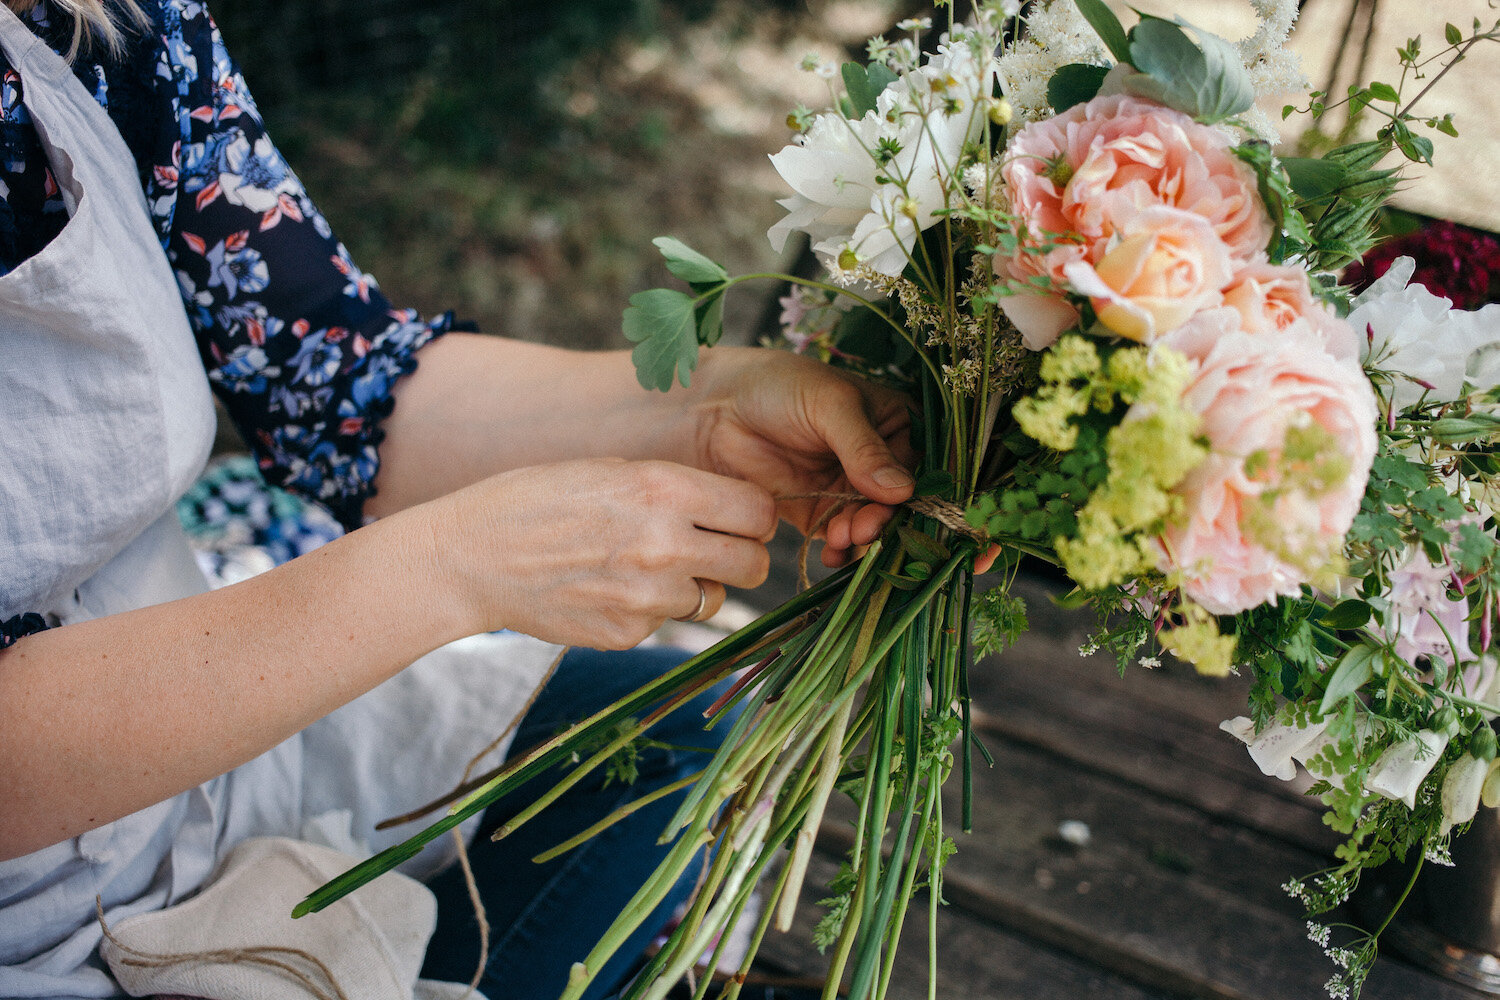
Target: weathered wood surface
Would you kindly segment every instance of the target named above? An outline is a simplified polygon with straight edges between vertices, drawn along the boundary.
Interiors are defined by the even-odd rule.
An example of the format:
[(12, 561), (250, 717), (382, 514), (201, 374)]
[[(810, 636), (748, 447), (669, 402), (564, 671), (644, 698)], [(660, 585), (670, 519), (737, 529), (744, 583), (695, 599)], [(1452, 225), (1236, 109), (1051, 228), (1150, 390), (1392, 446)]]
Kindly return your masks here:
[[(1237, 741), (1217, 729), (1219, 721), (1243, 710), (1244, 683), (1201, 679), (1179, 668), (1130, 669), (1122, 679), (1103, 657), (1083, 658), (1077, 651), (1091, 624), (1087, 616), (1060, 611), (1046, 600), (1046, 581), (1022, 580), (1034, 628), (1016, 648), (976, 667), (971, 677), (978, 729), (996, 764), (976, 769), (974, 833), (958, 836), (959, 852), (949, 866), (945, 907), (941, 908), (938, 996), (1002, 1000), (1194, 998), (1221, 1000), (1300, 1000), (1321, 997), (1334, 968), (1307, 936), (1300, 908), (1279, 889), (1286, 879), (1322, 868), (1337, 839), (1321, 824), (1319, 808), (1295, 787), (1260, 774)], [(767, 963), (797, 974), (820, 974), (826, 964), (808, 942), (824, 887), (849, 840), (848, 811), (833, 809), (826, 823), (798, 928), (786, 935), (771, 934), (761, 952)], [(1475, 1000), (1480, 994), (1384, 956), (1364, 989), (1367, 1000)], [(925, 918), (914, 910), (889, 994), (896, 1000), (927, 996)], [(1086, 823), (1092, 836), (1081, 847), (1063, 841), (1058, 826), (1067, 819)], [(959, 814), (955, 776), (948, 815)]]

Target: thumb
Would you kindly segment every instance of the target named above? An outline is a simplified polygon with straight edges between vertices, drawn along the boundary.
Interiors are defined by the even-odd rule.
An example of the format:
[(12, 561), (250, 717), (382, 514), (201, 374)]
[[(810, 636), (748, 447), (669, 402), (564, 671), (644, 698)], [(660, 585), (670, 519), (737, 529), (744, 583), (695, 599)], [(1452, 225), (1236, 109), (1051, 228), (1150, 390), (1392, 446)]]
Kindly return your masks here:
[(911, 473), (897, 458), (889, 446), (872, 424), (863, 407), (864, 399), (858, 388), (845, 382), (846, 391), (825, 394), (822, 399), (824, 406), (813, 408), (812, 422), (828, 447), (838, 459), (852, 487), (870, 499), (887, 504), (898, 504), (910, 498), (915, 484)]

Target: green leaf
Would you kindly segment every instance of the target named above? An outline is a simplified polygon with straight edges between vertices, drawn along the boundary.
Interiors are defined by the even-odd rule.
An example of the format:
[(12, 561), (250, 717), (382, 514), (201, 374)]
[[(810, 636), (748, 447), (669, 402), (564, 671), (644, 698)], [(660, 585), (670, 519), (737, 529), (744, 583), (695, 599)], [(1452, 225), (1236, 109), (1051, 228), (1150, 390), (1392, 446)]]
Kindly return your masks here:
[(850, 102), (849, 113), (845, 116), (857, 120), (876, 110), (878, 97), (898, 77), (891, 69), (882, 63), (872, 63), (868, 68), (858, 63), (850, 62), (843, 64), (841, 73)]
[(1145, 15), (1130, 33), (1130, 64), (1141, 72), (1127, 76), (1123, 82), (1126, 91), (1184, 112), (1203, 122), (1213, 123), (1247, 110), (1254, 102), (1254, 89), (1234, 47), (1221, 38), (1193, 28), (1199, 43), (1194, 43), (1177, 23)]
[(1338, 630), (1350, 630), (1363, 627), (1371, 619), (1372, 609), (1368, 603), (1352, 597), (1341, 602), (1329, 610), (1321, 620), (1322, 624)]
[(723, 324), (724, 295), (721, 289), (696, 308), (697, 328), (697, 337), (699, 344), (708, 347), (714, 346), (722, 336)]
[(894, 587), (904, 591), (915, 591), (921, 587), (923, 581), (913, 578), (894, 574), (884, 570), (876, 570), (879, 576)]
[(1097, 95), (1108, 72), (1109, 67), (1075, 63), (1062, 66), (1053, 75), (1048, 84), (1047, 94), (1048, 102), (1054, 111), (1059, 113), (1090, 100)]
[(934, 564), (946, 563), (951, 554), (948, 548), (924, 533), (905, 524), (898, 528), (898, 532), (908, 551), (914, 559)]
[(1461, 30), (1451, 23), (1445, 24), (1445, 39), (1449, 45), (1457, 45), (1461, 43), (1463, 36)]
[(1130, 46), (1124, 28), (1118, 19), (1102, 0), (1075, 0), (1076, 7), (1094, 29), (1111, 53), (1121, 62), (1130, 62)]
[(1434, 147), (1432, 141), (1423, 136), (1416, 135), (1408, 131), (1397, 139), (1397, 146), (1410, 161), (1425, 163), (1431, 166)]
[(720, 284), (728, 279), (727, 271), (717, 263), (672, 237), (658, 237), (652, 241), (665, 258), (668, 271), (691, 284)]
[(699, 343), (696, 335), (695, 299), (685, 293), (668, 289), (650, 289), (633, 295), (623, 317), (623, 332), (628, 339), (636, 344), (632, 357), (640, 384), (647, 389), (669, 390), (676, 375), (684, 387), (690, 385), (690, 373), (696, 366)]
[(1338, 662), (1333, 671), (1318, 710), (1318, 715), (1327, 715), (1345, 698), (1351, 696), (1373, 676), (1374, 658), (1378, 652), (1374, 647), (1359, 645), (1350, 649)]
[(1349, 172), (1344, 165), (1324, 159), (1285, 157), (1280, 162), (1288, 177), (1293, 191), (1302, 199), (1312, 201), (1325, 197), (1335, 192), (1344, 184)]
[(1368, 89), (1369, 96), (1371, 100), (1395, 103), (1399, 102), (1399, 94), (1393, 86), (1380, 82), (1372, 82)]

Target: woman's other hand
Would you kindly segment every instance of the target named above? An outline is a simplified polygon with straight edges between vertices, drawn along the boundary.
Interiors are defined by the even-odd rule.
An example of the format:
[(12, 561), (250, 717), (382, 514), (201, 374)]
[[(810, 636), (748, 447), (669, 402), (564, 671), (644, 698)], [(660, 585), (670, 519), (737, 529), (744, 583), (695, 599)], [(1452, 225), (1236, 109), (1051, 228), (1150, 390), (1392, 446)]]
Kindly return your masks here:
[(441, 551), (449, 553), (444, 574), (473, 612), (474, 631), (507, 627), (554, 642), (598, 648), (627, 648), (636, 644), (670, 618), (709, 618), (725, 600), (725, 585), (751, 589), (764, 581), (770, 564), (766, 546), (776, 529), (776, 508), (771, 494), (759, 485), (668, 462), (585, 459), (525, 468), (499, 474), (428, 505)]
[[(910, 400), (891, 389), (844, 374), (809, 358), (776, 351), (718, 348), (704, 353), (696, 402), (696, 462), (701, 468), (754, 483), (780, 498), (779, 514), (805, 533), (815, 530), (833, 505), (843, 506), (820, 530), (825, 542), (822, 559), (827, 566), (843, 565), (858, 548), (874, 541), (893, 514), (893, 507), (912, 496), (915, 455), (909, 442)], [(849, 502), (806, 494), (844, 494), (859, 493), (871, 502)]]

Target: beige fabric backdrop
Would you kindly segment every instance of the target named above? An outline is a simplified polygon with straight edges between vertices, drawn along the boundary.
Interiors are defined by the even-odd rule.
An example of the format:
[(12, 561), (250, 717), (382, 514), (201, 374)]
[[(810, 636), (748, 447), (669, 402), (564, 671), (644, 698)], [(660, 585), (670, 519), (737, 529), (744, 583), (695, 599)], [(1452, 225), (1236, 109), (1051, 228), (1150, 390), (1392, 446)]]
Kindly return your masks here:
[[(1481, 43), (1425, 97), (1418, 113), (1453, 113), (1460, 136), (1455, 139), (1422, 128), (1435, 141), (1435, 169), (1420, 168), (1410, 171), (1410, 181), (1397, 200), (1399, 207), (1500, 232), (1500, 75), (1500, 42)], [(1500, 18), (1500, 5), (1481, 0), (1384, 0), (1378, 3), (1378, 17), (1366, 76), (1395, 84), (1400, 72), (1395, 50), (1413, 36), (1422, 36), (1424, 53), (1434, 54), (1447, 46), (1442, 37), (1445, 23), (1451, 22), (1468, 33), (1476, 16), (1487, 28)], [(1315, 88), (1322, 88), (1341, 41), (1347, 35), (1353, 0), (1307, 0), (1293, 39), (1293, 49), (1302, 57), (1304, 72)], [(1162, 16), (1180, 15), (1229, 39), (1247, 37), (1256, 22), (1248, 0), (1135, 0), (1128, 6)], [(1135, 21), (1125, 3), (1109, 0), (1127, 27)], [(1425, 82), (1406, 88), (1406, 95), (1415, 95)], [(1346, 75), (1357, 54), (1346, 56)], [(1293, 139), (1294, 116), (1284, 137)], [(1359, 45), (1362, 32), (1354, 31), (1352, 44)], [(1294, 99), (1273, 102), (1278, 117), (1280, 106)]]

